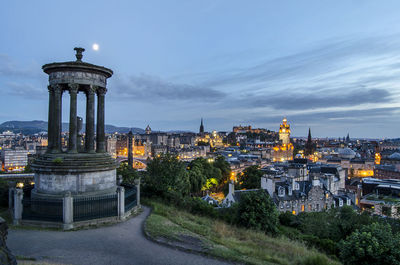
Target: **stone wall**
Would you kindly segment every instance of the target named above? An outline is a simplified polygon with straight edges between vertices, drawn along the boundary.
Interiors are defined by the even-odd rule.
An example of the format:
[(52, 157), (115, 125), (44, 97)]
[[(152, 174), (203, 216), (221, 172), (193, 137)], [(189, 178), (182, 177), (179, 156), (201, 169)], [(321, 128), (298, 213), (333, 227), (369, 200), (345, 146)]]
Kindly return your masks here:
[(54, 174), (45, 174), (37, 173), (35, 176), (35, 187), (38, 192), (53, 194), (62, 194), (68, 191), (74, 194), (79, 193), (92, 192), (101, 191), (116, 187), (116, 173), (115, 169), (110, 170), (94, 172), (58, 175)]
[(0, 217), (0, 264), (5, 265), (16, 265), (17, 263), (16, 259), (9, 249), (7, 248), (6, 243), (8, 226), (5, 220)]

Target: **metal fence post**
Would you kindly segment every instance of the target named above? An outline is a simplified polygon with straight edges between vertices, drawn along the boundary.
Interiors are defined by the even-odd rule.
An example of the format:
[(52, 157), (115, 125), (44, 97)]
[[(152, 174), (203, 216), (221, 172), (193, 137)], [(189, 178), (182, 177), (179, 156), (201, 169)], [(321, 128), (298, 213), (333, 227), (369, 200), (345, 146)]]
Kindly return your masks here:
[(120, 220), (124, 220), (125, 218), (125, 191), (124, 187), (120, 186), (119, 185), (117, 189), (118, 199), (118, 216)]
[(9, 188), (9, 208), (13, 213), (14, 209), (14, 197), (15, 189), (16, 188), (13, 187)]
[(68, 192), (64, 195), (63, 202), (63, 228), (64, 230), (68, 230), (73, 228), (73, 198), (70, 192)]
[(23, 206), (22, 202), (23, 198), (23, 190), (21, 189), (15, 189), (14, 196), (14, 205), (13, 224), (15, 225), (19, 225), (21, 221), (22, 217)]
[(139, 177), (135, 183), (136, 185), (136, 196), (137, 206), (140, 208), (141, 207), (140, 202), (140, 184), (141, 180)]

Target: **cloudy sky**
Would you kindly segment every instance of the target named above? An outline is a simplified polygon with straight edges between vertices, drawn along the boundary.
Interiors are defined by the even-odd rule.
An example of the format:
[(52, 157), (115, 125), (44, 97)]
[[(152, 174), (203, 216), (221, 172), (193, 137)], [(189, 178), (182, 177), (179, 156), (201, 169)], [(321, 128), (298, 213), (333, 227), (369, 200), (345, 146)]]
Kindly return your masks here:
[[(314, 137), (344, 136), (348, 133), (354, 137), (400, 137), (400, 1), (349, 0), (335, 1), (297, 1), (176, 0), (138, 1), (8, 1), (0, 8), (0, 122), (11, 120), (47, 120), (47, 76), (40, 68), (45, 63), (75, 60), (73, 47), (80, 46), (87, 49), (82, 60), (114, 69), (114, 75), (109, 81), (106, 102), (106, 122), (117, 126), (144, 127), (148, 124), (155, 130), (198, 130), (200, 118), (204, 118), (206, 130), (231, 130), (233, 125), (248, 125), (277, 130), (283, 117), (288, 117), (294, 136), (306, 136), (310, 126)], [(65, 95), (63, 120), (68, 121), (68, 95)], [(80, 95), (78, 114), (84, 116), (84, 96)], [(91, 50), (92, 43), (99, 43), (99, 51)]]

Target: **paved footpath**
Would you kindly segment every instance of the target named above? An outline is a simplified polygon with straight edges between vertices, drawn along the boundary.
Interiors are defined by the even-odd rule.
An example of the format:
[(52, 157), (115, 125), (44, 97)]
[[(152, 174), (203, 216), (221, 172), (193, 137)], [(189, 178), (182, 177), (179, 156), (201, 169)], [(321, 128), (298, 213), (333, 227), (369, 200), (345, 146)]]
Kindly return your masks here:
[(145, 238), (142, 228), (143, 223), (150, 212), (149, 208), (143, 206), (143, 212), (139, 215), (125, 222), (116, 224), (108, 227), (68, 232), (56, 231), (20, 230), (9, 230), (7, 244), (14, 255), (18, 255), (35, 258), (39, 261), (53, 262), (57, 264), (97, 265), (152, 264), (160, 264), (164, 265), (171, 264), (205, 264), (209, 265), (214, 264), (231, 264), (199, 255), (184, 252), (177, 250), (152, 242)]

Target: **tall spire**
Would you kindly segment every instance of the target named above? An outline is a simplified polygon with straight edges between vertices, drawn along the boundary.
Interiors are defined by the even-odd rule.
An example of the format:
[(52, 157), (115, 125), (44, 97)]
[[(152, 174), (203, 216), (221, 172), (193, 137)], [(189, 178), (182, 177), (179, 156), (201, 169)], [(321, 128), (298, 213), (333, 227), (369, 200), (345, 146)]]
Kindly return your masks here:
[(203, 118), (201, 118), (201, 123), (199, 131), (199, 133), (204, 133), (204, 127), (203, 122)]
[(311, 133), (311, 129), (309, 128), (308, 136), (307, 141), (305, 145), (305, 150), (304, 154), (307, 156), (308, 155), (312, 155), (314, 151), (314, 147), (312, 141)]

